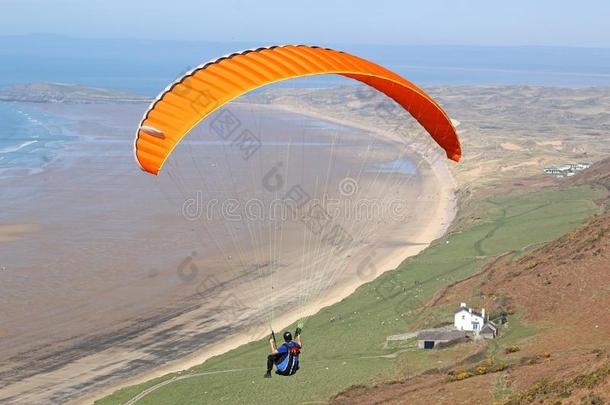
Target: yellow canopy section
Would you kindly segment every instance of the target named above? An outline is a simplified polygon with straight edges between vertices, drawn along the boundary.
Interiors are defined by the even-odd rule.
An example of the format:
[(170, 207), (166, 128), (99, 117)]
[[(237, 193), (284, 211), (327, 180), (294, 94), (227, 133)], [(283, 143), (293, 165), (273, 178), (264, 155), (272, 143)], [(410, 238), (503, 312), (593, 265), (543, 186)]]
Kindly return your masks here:
[(337, 74), (358, 80), (382, 92), (393, 99), (413, 116), (445, 151), (449, 159), (459, 161), (462, 153), (455, 129), (447, 115), (433, 99), (415, 85), (381, 66), (350, 54), (334, 50), (302, 45), (285, 45), (246, 51), (226, 56), (205, 64), (188, 73), (170, 86), (151, 105), (139, 126), (134, 146), (134, 153), (137, 161), (142, 169), (156, 175), (176, 145), (198, 122), (223, 105), (241, 95), (262, 86), (287, 79), (322, 74)]

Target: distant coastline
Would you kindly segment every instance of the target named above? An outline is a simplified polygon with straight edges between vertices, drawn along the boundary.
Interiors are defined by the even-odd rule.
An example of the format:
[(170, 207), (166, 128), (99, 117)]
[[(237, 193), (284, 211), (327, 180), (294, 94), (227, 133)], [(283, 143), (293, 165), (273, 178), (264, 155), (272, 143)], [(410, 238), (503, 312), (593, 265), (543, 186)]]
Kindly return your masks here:
[(55, 103), (123, 103), (148, 102), (152, 100), (151, 98), (134, 94), (128, 92), (82, 86), (77, 84), (55, 83), (26, 83), (0, 88), (0, 101), (7, 102)]
[[(84, 86), (114, 89), (154, 97), (169, 83), (186, 71), (206, 61), (237, 51), (271, 45), (267, 43), (251, 42), (160, 41), (153, 40), (74, 38), (65, 36), (25, 35), (8, 37), (0, 35), (0, 88), (30, 82), (77, 83)], [(521, 85), (573, 87), (610, 86), (610, 49), (542, 46), (476, 46), (454, 45), (403, 45), (319, 43), (313, 44), (350, 52), (385, 66), (421, 86), (503, 85)], [(279, 87), (331, 87), (354, 84), (354, 80), (328, 75), (292, 81)]]

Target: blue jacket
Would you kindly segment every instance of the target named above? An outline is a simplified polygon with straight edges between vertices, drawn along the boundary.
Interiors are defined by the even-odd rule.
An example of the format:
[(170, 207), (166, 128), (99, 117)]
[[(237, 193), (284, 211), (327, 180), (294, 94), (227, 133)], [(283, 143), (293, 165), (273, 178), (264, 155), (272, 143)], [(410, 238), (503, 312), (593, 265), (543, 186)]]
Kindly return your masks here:
[(280, 375), (286, 375), (286, 376), (295, 374), (299, 367), (299, 358), (301, 347), (299, 344), (293, 341), (283, 343), (278, 349), (278, 352), (281, 356), (279, 360), (276, 365), (276, 373)]

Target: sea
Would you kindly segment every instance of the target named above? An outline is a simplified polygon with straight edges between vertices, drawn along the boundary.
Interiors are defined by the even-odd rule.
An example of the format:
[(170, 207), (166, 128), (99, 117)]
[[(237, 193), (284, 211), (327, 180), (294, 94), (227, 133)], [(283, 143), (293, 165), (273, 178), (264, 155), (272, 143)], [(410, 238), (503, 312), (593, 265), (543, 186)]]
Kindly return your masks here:
[(71, 131), (71, 123), (62, 118), (44, 111), (34, 106), (23, 103), (16, 103), (0, 102), (0, 177), (13, 174), (29, 174), (38, 173), (61, 155), (63, 142), (76, 139), (77, 134)]
[[(87, 39), (48, 35), (0, 36), (0, 87), (36, 82), (69, 83), (127, 91), (146, 96), (155, 96), (177, 77), (202, 63), (232, 52), (269, 45), (255, 42), (221, 42), (118, 39)], [(610, 48), (506, 46), (501, 47), (442, 45), (424, 46), (418, 45), (332, 44), (315, 44), (353, 53), (381, 64), (424, 87), (438, 85), (532, 85), (573, 87), (610, 86)], [(31, 171), (39, 170), (55, 158), (61, 149), (61, 141), (74, 136), (61, 119), (27, 104), (0, 102), (0, 177), (7, 169), (26, 168)], [(354, 85), (354, 81), (336, 76), (322, 76), (288, 81), (276, 86), (323, 87)]]

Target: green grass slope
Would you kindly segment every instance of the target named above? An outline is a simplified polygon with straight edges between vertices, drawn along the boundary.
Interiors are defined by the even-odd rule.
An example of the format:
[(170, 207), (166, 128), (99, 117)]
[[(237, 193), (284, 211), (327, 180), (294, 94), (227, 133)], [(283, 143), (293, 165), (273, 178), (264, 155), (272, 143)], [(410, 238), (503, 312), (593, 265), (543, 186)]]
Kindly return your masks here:
[[(362, 286), (353, 294), (335, 305), (325, 308), (306, 322), (304, 333), (304, 347), (301, 371), (291, 379), (275, 376), (270, 380), (262, 378), (268, 347), (265, 341), (250, 343), (182, 373), (169, 375), (143, 384), (122, 389), (99, 401), (98, 405), (133, 403), (133, 399), (149, 388), (154, 387), (135, 402), (139, 404), (231, 404), (320, 403), (349, 386), (392, 380), (433, 367), (442, 362), (437, 351), (404, 351), (399, 346), (384, 347), (386, 336), (452, 320), (450, 309), (423, 310), (422, 306), (437, 290), (474, 273), (496, 256), (509, 251), (519, 252), (531, 245), (559, 237), (599, 210), (594, 201), (604, 196), (606, 192), (581, 186), (560, 190), (548, 190), (519, 195), (510, 195), (488, 198), (471, 206), (482, 218), (468, 228), (441, 239), (417, 256), (402, 263), (398, 269), (385, 273), (372, 282)], [(447, 349), (447, 356), (461, 356), (460, 349)]]

